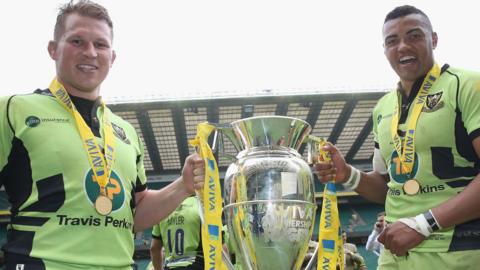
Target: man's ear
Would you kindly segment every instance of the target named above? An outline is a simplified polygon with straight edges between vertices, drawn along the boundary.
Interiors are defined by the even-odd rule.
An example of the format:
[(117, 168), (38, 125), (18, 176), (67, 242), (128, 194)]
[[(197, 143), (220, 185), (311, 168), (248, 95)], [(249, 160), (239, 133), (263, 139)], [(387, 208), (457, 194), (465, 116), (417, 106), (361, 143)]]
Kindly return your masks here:
[(56, 53), (57, 43), (55, 41), (51, 40), (50, 42), (49, 40), (48, 47), (47, 47), (50, 57), (54, 60), (58, 60), (56, 59), (57, 57)]
[(111, 68), (116, 58), (116, 54), (115, 50), (112, 50), (112, 57), (110, 65)]
[(433, 49), (435, 49), (437, 45), (438, 39), (437, 33), (435, 32), (433, 32), (432, 35), (432, 41)]

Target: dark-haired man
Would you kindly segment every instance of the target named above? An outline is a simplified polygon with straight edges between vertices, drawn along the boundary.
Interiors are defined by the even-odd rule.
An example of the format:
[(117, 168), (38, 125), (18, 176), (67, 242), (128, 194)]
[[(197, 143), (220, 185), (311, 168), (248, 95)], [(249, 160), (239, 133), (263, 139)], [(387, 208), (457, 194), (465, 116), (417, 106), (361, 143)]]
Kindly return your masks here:
[(383, 211), (377, 214), (377, 219), (373, 227), (373, 229), (367, 240), (366, 244), (365, 245), (365, 249), (371, 251), (376, 255), (379, 256), (382, 249), (383, 249), (383, 243), (382, 245), (379, 241), (378, 243), (378, 237), (383, 230), (385, 226), (385, 212)]
[(204, 261), (201, 237), (201, 220), (199, 212), (199, 204), (196, 197), (192, 196), (187, 198), (166, 218), (159, 223), (153, 226), (152, 235), (152, 240), (150, 248), (150, 253), (153, 265), (155, 270), (167, 270), (171, 269), (182, 270), (204, 270)]
[(131, 269), (133, 250), (133, 233), (152, 226), (171, 212), (186, 198), (203, 185), (203, 160), (195, 154), (187, 158), (180, 178), (160, 191), (147, 190), (145, 172), (143, 164), (143, 146), (133, 127), (110, 111), (104, 104), (99, 95), (100, 87), (116, 57), (112, 48), (113, 24), (105, 8), (93, 2), (81, 1), (68, 3), (61, 7), (55, 27), (54, 38), (48, 45), (48, 52), (56, 64), (56, 75), (48, 89), (36, 91), (32, 94), (0, 98), (0, 184), (5, 186), (11, 205), (11, 223), (8, 229), (8, 241), (4, 246), (6, 269), (64, 270), (69, 269)]
[(387, 15), (383, 26), (384, 52), (393, 69), (400, 78), (397, 89), (382, 97), (373, 111), (375, 147), (372, 172), (364, 173), (348, 164), (335, 146), (331, 145), (325, 147), (332, 155), (333, 165), (325, 163), (316, 165), (315, 170), (321, 181), (326, 182), (335, 177), (337, 182), (371, 200), (385, 205), (387, 226), (377, 239), (385, 246), (379, 258), (379, 269), (477, 269), (480, 262), (480, 195), (480, 105), (480, 73), (459, 69), (446, 65), (440, 66), (435, 62), (433, 52), (439, 40), (427, 15), (415, 7), (406, 5), (395, 8)]

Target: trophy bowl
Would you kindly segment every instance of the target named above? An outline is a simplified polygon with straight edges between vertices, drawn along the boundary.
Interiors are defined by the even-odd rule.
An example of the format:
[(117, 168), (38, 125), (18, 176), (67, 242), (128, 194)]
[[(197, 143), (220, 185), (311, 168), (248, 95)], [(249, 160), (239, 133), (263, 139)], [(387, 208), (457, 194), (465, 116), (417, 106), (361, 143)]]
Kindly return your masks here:
[(230, 164), (225, 174), (224, 193), (224, 212), (228, 229), (229, 237), (233, 243), (237, 257), (244, 269), (283, 269), (288, 270), (300, 268), (304, 259), (313, 230), (316, 205), (315, 203), (313, 177), (307, 162), (303, 160), (298, 151), (310, 133), (311, 127), (307, 122), (295, 118), (279, 116), (263, 116), (243, 119), (233, 122), (227, 127), (221, 128), (221, 133), (230, 140), (238, 152), (234, 163)]

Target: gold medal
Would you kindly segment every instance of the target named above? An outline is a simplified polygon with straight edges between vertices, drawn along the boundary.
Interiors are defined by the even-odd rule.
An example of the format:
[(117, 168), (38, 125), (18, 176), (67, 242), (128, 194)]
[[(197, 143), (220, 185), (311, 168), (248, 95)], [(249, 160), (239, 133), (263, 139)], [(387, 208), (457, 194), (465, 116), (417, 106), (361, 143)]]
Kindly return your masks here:
[(403, 188), (404, 192), (409, 195), (413, 195), (417, 194), (420, 190), (420, 185), (417, 180), (413, 179), (410, 179), (404, 183)]
[(103, 195), (99, 195), (96, 200), (95, 203), (95, 208), (98, 214), (105, 216), (111, 213), (112, 209), (112, 202), (108, 197)]

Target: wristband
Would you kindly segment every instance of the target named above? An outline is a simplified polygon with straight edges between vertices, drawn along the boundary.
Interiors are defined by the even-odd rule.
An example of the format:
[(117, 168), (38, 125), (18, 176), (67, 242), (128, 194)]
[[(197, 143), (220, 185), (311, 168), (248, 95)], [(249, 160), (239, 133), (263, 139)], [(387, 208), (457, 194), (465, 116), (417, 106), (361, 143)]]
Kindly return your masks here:
[(430, 236), (430, 235), (433, 231), (431, 227), (423, 214), (420, 214), (416, 216), (415, 215), (414, 219), (417, 223), (419, 228), (419, 232), (425, 236), (426, 237)]
[(400, 218), (398, 221), (403, 223), (412, 229), (416, 231), (426, 237), (426, 238), (430, 236), (431, 232), (432, 234), (431, 228), (423, 215), (424, 214), (420, 214), (415, 217), (405, 218)]
[(442, 229), (442, 228), (438, 223), (431, 210), (431, 209), (423, 213), (423, 215), (428, 223), (432, 230), (432, 232)]
[(428, 237), (434, 232), (443, 228), (438, 224), (431, 210), (429, 210), (424, 213), (416, 216), (412, 218), (402, 218), (398, 220), (426, 237)]
[(356, 189), (360, 183), (361, 177), (361, 171), (352, 166), (349, 167), (351, 167), (351, 171), (349, 179), (344, 183), (343, 182), (343, 186), (346, 190), (350, 190), (352, 191)]

